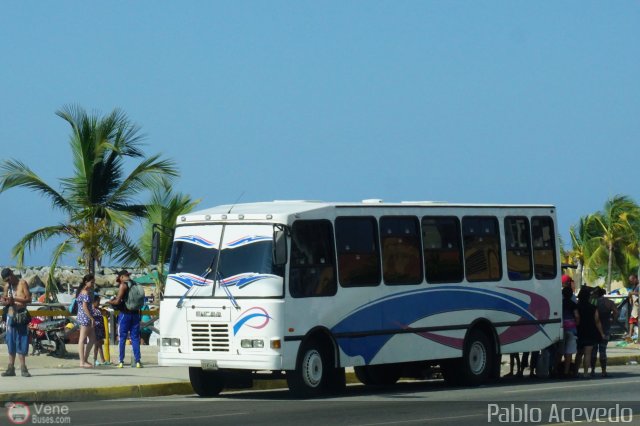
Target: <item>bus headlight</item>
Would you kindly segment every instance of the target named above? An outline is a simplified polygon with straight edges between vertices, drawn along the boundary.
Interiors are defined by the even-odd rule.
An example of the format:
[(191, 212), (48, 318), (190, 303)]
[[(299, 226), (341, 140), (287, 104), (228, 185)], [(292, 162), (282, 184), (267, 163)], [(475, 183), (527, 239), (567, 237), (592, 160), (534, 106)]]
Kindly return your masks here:
[(180, 339), (178, 338), (162, 338), (162, 346), (166, 346), (179, 347), (180, 345)]
[(242, 339), (241, 342), (241, 347), (244, 348), (264, 348), (264, 341), (260, 339)]

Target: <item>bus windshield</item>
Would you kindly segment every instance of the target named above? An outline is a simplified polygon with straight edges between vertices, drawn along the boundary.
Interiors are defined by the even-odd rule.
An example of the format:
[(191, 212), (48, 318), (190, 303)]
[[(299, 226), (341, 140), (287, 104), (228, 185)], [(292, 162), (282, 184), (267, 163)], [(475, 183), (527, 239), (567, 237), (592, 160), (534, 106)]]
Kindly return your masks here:
[[(185, 290), (189, 290), (188, 297), (205, 297), (215, 293), (215, 297), (226, 297), (224, 292), (212, 291), (212, 287), (215, 281), (216, 288), (224, 286), (236, 297), (267, 297), (282, 296), (283, 290), (282, 268), (274, 266), (272, 262), (273, 240), (273, 227), (269, 225), (226, 225), (221, 252), (219, 248), (222, 226), (218, 224), (186, 227), (178, 227), (172, 249), (167, 286), (165, 295), (184, 295)], [(217, 277), (214, 277), (218, 253), (221, 253), (217, 271)]]

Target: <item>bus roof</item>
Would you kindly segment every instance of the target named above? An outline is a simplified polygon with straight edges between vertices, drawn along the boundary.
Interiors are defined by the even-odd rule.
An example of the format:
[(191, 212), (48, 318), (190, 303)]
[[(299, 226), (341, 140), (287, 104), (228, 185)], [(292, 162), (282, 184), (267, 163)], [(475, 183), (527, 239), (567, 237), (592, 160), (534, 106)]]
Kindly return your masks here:
[(234, 216), (239, 215), (271, 215), (275, 216), (299, 214), (327, 208), (382, 208), (399, 207), (403, 208), (420, 207), (448, 207), (471, 208), (538, 208), (555, 209), (554, 205), (514, 204), (475, 204), (453, 203), (438, 201), (405, 201), (393, 203), (387, 203), (377, 199), (372, 199), (359, 202), (332, 202), (301, 200), (277, 200), (269, 202), (262, 202), (222, 205), (190, 213), (182, 216), (190, 218), (229, 214)]

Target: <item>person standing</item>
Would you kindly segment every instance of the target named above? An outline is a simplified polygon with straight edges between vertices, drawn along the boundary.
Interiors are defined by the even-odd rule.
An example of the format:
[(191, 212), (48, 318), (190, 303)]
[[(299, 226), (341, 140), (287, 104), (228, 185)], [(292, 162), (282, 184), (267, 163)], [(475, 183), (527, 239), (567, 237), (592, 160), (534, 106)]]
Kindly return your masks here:
[(127, 335), (130, 335), (132, 349), (135, 360), (132, 367), (138, 368), (142, 368), (140, 348), (140, 310), (131, 311), (127, 308), (125, 303), (127, 295), (130, 289), (129, 283), (130, 281), (130, 273), (126, 270), (122, 270), (117, 273), (116, 281), (119, 286), (117, 297), (107, 302), (120, 312), (118, 318), (119, 359), (118, 368), (124, 368), (124, 361)]
[(632, 289), (628, 294), (629, 311), (629, 315), (628, 324), (629, 328), (627, 336), (625, 336), (625, 341), (631, 342), (635, 333), (634, 332), (634, 328), (638, 326), (638, 318), (640, 290), (640, 285), (637, 274), (631, 274), (628, 279), (630, 285)]
[(591, 291), (589, 287), (583, 286), (578, 295), (578, 309), (579, 318), (576, 318), (577, 322), (577, 343), (578, 351), (576, 357), (576, 370), (579, 371), (581, 361), (583, 365), (584, 378), (588, 378), (588, 365), (590, 365), (591, 353), (594, 345), (603, 338), (604, 335), (596, 306), (590, 303)]
[(26, 307), (31, 301), (31, 295), (26, 281), (16, 277), (10, 268), (4, 268), (1, 272), (1, 277), (4, 283), (4, 291), (2, 299), (3, 305), (7, 306), (7, 322), (6, 341), (8, 349), (9, 359), (9, 363), (7, 369), (0, 376), (15, 376), (15, 359), (17, 354), (21, 367), (21, 375), (24, 377), (31, 377), (26, 365), (26, 357), (28, 353), (29, 335), (27, 326), (28, 322), (21, 324), (16, 322), (16, 315), (20, 314), (26, 311)]
[[(100, 296), (96, 295), (94, 298), (92, 311), (95, 322), (95, 329), (96, 343), (94, 347), (94, 355), (93, 357), (95, 366), (104, 365), (111, 365), (110, 361), (105, 359), (103, 349), (104, 340), (106, 336), (106, 332), (104, 324), (104, 316), (108, 315), (107, 311), (100, 308)], [(98, 362), (98, 354), (100, 358)]]
[[(565, 378), (569, 378), (571, 374), (570, 368), (573, 355), (577, 352), (577, 324), (579, 321), (578, 305), (572, 300), (573, 292), (570, 287), (564, 287), (562, 290), (563, 301), (562, 302), (562, 308), (563, 328), (564, 332), (562, 341), (560, 354), (564, 356), (563, 369), (558, 375)], [(575, 369), (578, 370), (579, 366)]]
[(594, 291), (596, 299), (596, 306), (604, 334), (603, 338), (598, 342), (596, 344), (592, 352), (591, 359), (591, 377), (595, 376), (595, 369), (597, 354), (600, 353), (600, 364), (602, 372), (602, 377), (609, 377), (606, 370), (607, 366), (607, 346), (609, 342), (611, 323), (611, 318), (618, 318), (618, 311), (615, 303), (611, 300), (604, 297), (606, 293), (604, 289), (600, 287), (596, 287)]
[(76, 302), (78, 305), (77, 321), (80, 326), (80, 331), (78, 343), (79, 347), (80, 366), (84, 368), (91, 368), (94, 366), (88, 360), (92, 348), (96, 340), (94, 331), (95, 321), (93, 316), (92, 307), (95, 279), (93, 274), (88, 274), (84, 276), (76, 294)]

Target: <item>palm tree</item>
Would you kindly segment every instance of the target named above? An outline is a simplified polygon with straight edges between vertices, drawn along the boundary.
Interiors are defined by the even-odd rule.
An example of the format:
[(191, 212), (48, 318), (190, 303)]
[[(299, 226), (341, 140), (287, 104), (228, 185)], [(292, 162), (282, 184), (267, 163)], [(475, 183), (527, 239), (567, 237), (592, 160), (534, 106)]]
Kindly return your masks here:
[[(597, 247), (590, 256), (595, 259), (606, 256), (607, 262), (607, 276), (606, 281), (607, 291), (611, 291), (611, 282), (613, 273), (614, 261), (617, 257), (622, 259), (626, 258), (628, 254), (637, 256), (638, 238), (638, 231), (640, 224), (640, 208), (629, 196), (616, 195), (606, 202), (603, 210), (592, 215), (587, 226), (593, 231), (590, 241), (597, 242)], [(619, 267), (624, 265), (615, 265)]]
[[(136, 197), (145, 190), (158, 186), (167, 178), (177, 176), (177, 171), (172, 161), (160, 159), (159, 154), (146, 158), (141, 148), (143, 137), (138, 126), (129, 121), (125, 113), (117, 109), (102, 118), (96, 114), (89, 114), (80, 106), (67, 106), (55, 112), (71, 126), (70, 144), (73, 161), (73, 176), (59, 180), (61, 191), (56, 190), (44, 181), (25, 164), (17, 160), (8, 160), (0, 163), (0, 193), (14, 187), (28, 188), (50, 199), (54, 208), (66, 214), (66, 222), (40, 228), (28, 233), (14, 246), (12, 253), (20, 267), (23, 263), (25, 250), (31, 250), (53, 237), (62, 237), (63, 241), (55, 249), (52, 258), (52, 267), (56, 265), (61, 256), (73, 247), (81, 251), (86, 269), (92, 274), (105, 256), (126, 251), (132, 247), (126, 233), (127, 227), (133, 220), (144, 216), (147, 207), (136, 203)], [(124, 171), (125, 159), (141, 159), (129, 174)]]
[[(127, 262), (142, 268), (155, 267), (157, 273), (156, 290), (159, 296), (163, 291), (163, 282), (165, 271), (165, 266), (168, 262), (170, 257), (173, 233), (175, 229), (178, 216), (190, 212), (201, 200), (192, 200), (189, 195), (173, 192), (170, 183), (165, 181), (162, 186), (154, 190), (151, 201), (147, 207), (147, 214), (145, 218), (144, 231), (138, 245), (139, 250), (129, 250), (121, 252), (121, 257)], [(150, 264), (152, 248), (152, 237), (154, 225), (160, 229), (159, 252), (158, 262), (154, 265)]]
[(593, 255), (598, 243), (593, 240), (594, 234), (594, 220), (593, 215), (588, 215), (580, 218), (578, 224), (571, 226), (569, 231), (571, 239), (572, 249), (570, 252), (571, 261), (577, 263), (577, 267), (575, 280), (578, 287), (580, 286), (585, 278), (590, 281), (596, 278), (594, 265), (597, 266), (597, 259)]

